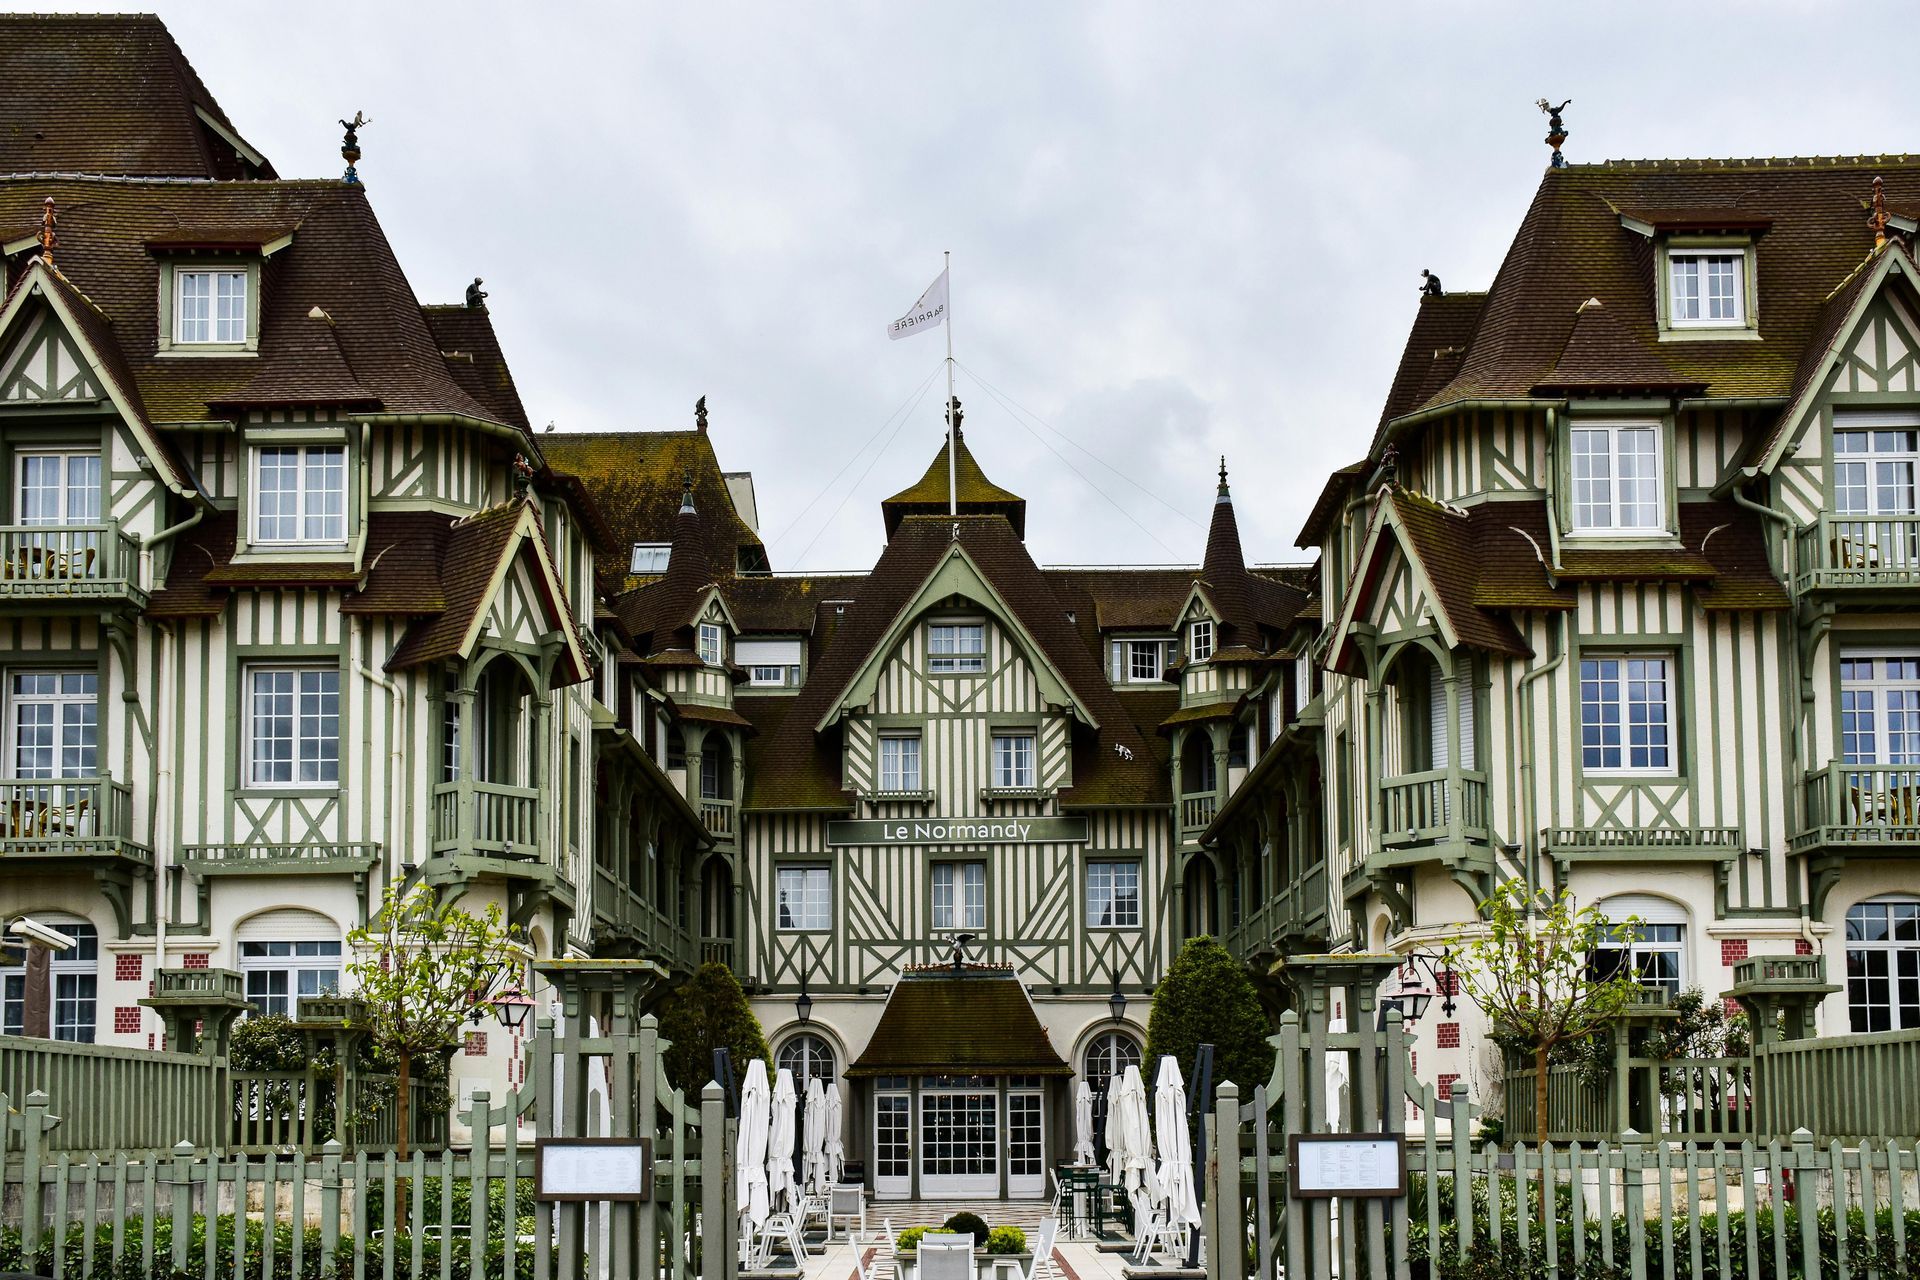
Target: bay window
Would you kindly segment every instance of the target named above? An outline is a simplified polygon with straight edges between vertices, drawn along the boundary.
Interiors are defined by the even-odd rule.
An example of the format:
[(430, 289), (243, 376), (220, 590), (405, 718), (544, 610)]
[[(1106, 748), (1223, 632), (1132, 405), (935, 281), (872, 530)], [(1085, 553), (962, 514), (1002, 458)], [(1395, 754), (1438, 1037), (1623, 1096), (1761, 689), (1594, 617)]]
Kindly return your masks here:
[(1652, 423), (1590, 423), (1570, 428), (1571, 532), (1652, 535), (1666, 533), (1661, 427)]

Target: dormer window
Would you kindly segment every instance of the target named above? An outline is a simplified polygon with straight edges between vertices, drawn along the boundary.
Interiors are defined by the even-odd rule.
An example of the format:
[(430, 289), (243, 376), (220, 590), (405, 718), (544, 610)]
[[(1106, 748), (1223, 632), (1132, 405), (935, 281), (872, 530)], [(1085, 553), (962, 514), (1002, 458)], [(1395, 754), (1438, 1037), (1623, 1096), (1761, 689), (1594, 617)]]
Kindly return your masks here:
[(173, 336), (176, 344), (241, 344), (247, 339), (248, 273), (244, 270), (214, 270), (179, 268), (175, 274), (176, 321)]
[(1189, 630), (1189, 657), (1192, 662), (1204, 662), (1210, 658), (1214, 650), (1214, 623), (1208, 619), (1192, 621)]
[(344, 544), (346, 540), (346, 448), (339, 445), (264, 446), (253, 450), (253, 544)]
[(721, 625), (714, 623), (701, 623), (698, 630), (698, 656), (705, 665), (716, 666), (721, 665), (723, 654), (723, 635)]
[(629, 573), (635, 575), (656, 575), (666, 573), (670, 558), (671, 545), (667, 543), (633, 543)]
[(1744, 253), (1713, 250), (1668, 250), (1669, 324), (1675, 328), (1704, 327), (1740, 327), (1746, 324), (1744, 279), (1746, 260)]
[(1666, 534), (1665, 483), (1659, 423), (1583, 423), (1570, 429), (1571, 531), (1575, 533), (1650, 536)]

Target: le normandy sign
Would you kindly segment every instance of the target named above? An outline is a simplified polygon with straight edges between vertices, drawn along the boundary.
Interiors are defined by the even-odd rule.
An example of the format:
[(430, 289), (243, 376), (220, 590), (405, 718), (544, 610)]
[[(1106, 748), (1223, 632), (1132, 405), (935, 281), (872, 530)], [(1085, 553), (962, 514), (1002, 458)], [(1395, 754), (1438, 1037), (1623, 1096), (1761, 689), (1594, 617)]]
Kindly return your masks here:
[(954, 818), (936, 817), (915, 819), (858, 820), (828, 821), (825, 841), (830, 846), (893, 846), (938, 844), (1031, 844), (1061, 842), (1085, 843), (1089, 839), (1087, 819), (1077, 817)]

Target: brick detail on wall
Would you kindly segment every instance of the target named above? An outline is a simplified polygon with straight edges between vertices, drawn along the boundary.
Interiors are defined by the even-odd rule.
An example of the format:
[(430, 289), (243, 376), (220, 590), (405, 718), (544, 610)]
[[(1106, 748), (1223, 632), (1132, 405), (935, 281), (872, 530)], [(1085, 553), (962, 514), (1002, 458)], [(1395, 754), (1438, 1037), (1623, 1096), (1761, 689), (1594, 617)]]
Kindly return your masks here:
[(137, 982), (142, 980), (144, 969), (144, 956), (137, 954), (122, 954), (115, 957), (114, 968), (115, 980), (125, 982)]
[(1458, 1049), (1461, 1045), (1461, 1025), (1457, 1022), (1442, 1022), (1436, 1026), (1436, 1047), (1443, 1049)]
[(1746, 1010), (1739, 1001), (1730, 997), (1723, 997), (1723, 1006), (1725, 1013), (1729, 1016), (1744, 1014)]
[(1453, 1084), (1460, 1079), (1460, 1073), (1441, 1073), (1438, 1078), (1437, 1087), (1439, 1097), (1444, 1100), (1450, 1098)]
[(204, 969), (210, 967), (210, 953), (188, 953), (183, 957), (182, 967), (189, 969)]
[(486, 1032), (478, 1031), (470, 1031), (465, 1034), (463, 1052), (467, 1057), (484, 1057), (488, 1050), (488, 1036)]
[(1810, 942), (1805, 939), (1796, 939), (1795, 946), (1795, 954), (1799, 956), (1804, 956), (1813, 954), (1813, 948)]
[(1747, 939), (1728, 938), (1720, 941), (1721, 961), (1723, 966), (1731, 966), (1749, 957), (1749, 943)]
[(142, 1007), (137, 1006), (118, 1006), (114, 1012), (114, 1030), (116, 1034), (126, 1035), (137, 1034), (141, 1031)]

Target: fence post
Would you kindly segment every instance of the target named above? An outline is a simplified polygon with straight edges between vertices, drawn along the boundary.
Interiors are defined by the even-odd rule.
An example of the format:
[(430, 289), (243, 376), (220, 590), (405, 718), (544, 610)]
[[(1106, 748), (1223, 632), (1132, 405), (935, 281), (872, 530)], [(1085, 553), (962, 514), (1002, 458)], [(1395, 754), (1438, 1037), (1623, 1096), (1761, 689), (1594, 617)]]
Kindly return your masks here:
[[(1464, 1263), (1468, 1256), (1473, 1239), (1472, 1185), (1473, 1181), (1471, 1135), (1467, 1089), (1463, 1081), (1455, 1080), (1452, 1085), (1450, 1119), (1453, 1160), (1454, 1220), (1456, 1232), (1457, 1257)], [(1489, 1181), (1491, 1203), (1498, 1204), (1497, 1175), (1491, 1175)], [(1437, 1239), (1429, 1242), (1430, 1256), (1438, 1261), (1439, 1243)], [(1429, 1188), (1429, 1195), (1437, 1194), (1437, 1187)]]
[[(342, 1185), (341, 1168), (342, 1145), (337, 1137), (328, 1141), (323, 1148), (322, 1173), (321, 1218), (323, 1267), (332, 1267), (338, 1247)], [(244, 1206), (243, 1198), (236, 1203)]]
[(717, 1082), (709, 1081), (702, 1090), (700, 1107), (702, 1224), (701, 1229), (701, 1280), (726, 1280), (733, 1274), (732, 1225), (733, 1212), (728, 1194), (726, 1125), (724, 1091)]
[(45, 1135), (51, 1126), (48, 1118), (49, 1098), (43, 1090), (33, 1090), (28, 1094), (23, 1125), (22, 1251), (24, 1259), (30, 1262), (37, 1252), (42, 1227), (43, 1191), (41, 1176), (45, 1162)]
[[(192, 1228), (191, 1193), (194, 1146), (184, 1140), (175, 1145), (169, 1180), (171, 1188), (171, 1265), (176, 1274), (185, 1272), (188, 1244)], [(209, 1213), (209, 1232), (213, 1215)], [(245, 1214), (243, 1205), (240, 1213)]]
[(1233, 1082), (1225, 1081), (1217, 1088), (1215, 1098), (1214, 1135), (1209, 1162), (1213, 1176), (1209, 1214), (1216, 1227), (1210, 1280), (1243, 1280), (1245, 1274), (1246, 1248), (1241, 1176), (1239, 1090)]

